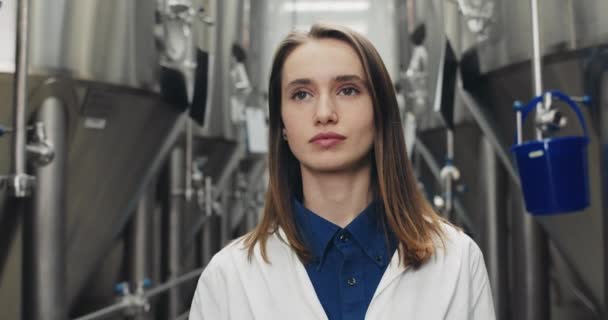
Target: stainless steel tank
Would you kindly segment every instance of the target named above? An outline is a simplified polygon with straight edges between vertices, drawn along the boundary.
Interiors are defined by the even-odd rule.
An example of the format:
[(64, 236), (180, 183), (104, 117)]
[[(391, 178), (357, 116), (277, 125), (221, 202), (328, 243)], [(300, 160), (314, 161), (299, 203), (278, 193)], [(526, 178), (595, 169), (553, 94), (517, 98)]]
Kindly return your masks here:
[[(550, 287), (564, 295), (563, 302), (550, 301), (548, 291), (543, 301), (536, 300), (530, 292), (550, 289), (536, 287), (527, 269), (505, 267), (512, 282), (510, 301), (512, 317), (526, 319), (541, 319), (539, 304), (550, 306), (552, 317), (569, 317), (596, 319), (605, 315), (608, 304), (606, 296), (608, 270), (606, 263), (606, 168), (608, 161), (606, 154), (606, 108), (605, 104), (608, 32), (608, 22), (604, 14), (608, 9), (608, 1), (544, 1), (540, 0), (539, 5), (543, 89), (557, 89), (573, 96), (591, 95), (592, 103), (584, 112), (587, 123), (592, 129), (589, 150), (589, 169), (591, 196), (591, 206), (584, 211), (570, 214), (533, 218), (539, 223), (549, 242), (545, 265), (535, 272), (546, 274), (554, 270)], [(458, 99), (472, 115), (480, 133), (494, 137), (493, 149), (502, 153), (503, 186), (507, 184), (507, 202), (497, 207), (508, 207), (501, 212), (509, 215), (509, 237), (513, 247), (508, 251), (509, 257), (516, 265), (530, 254), (544, 255), (537, 248), (527, 246), (526, 233), (520, 229), (521, 193), (508, 148), (514, 143), (515, 117), (512, 107), (514, 100), (528, 101), (534, 94), (533, 90), (531, 1), (454, 0), (445, 2), (443, 6), (446, 17), (446, 33), (456, 49), (464, 84)], [(465, 175), (464, 179), (472, 190), (487, 184), (486, 177), (467, 176), (467, 172), (479, 173), (477, 165), (478, 147), (488, 142), (480, 142), (480, 135), (473, 134), (457, 143), (456, 159)], [(569, 135), (580, 135), (574, 115), (565, 110), (569, 125), (562, 132)], [(468, 207), (473, 209), (479, 202), (474, 193), (463, 197)], [(525, 136), (529, 139), (534, 138), (532, 126), (528, 123)], [(477, 215), (485, 217), (484, 211), (471, 210)], [(489, 191), (480, 190), (484, 195)], [(508, 313), (503, 309), (503, 316)]]
[[(29, 119), (34, 119), (41, 105), (50, 98), (56, 98), (65, 110), (67, 129), (67, 158), (66, 187), (67, 197), (66, 230), (66, 251), (68, 282), (66, 286), (67, 304), (71, 305), (118, 238), (148, 181), (155, 175), (183, 127), (187, 108), (194, 92), (195, 65), (190, 63), (204, 34), (193, 37), (188, 33), (191, 24), (204, 25), (196, 16), (195, 4), (189, 1), (105, 0), (31, 0), (30, 15), (29, 103), (27, 113)], [(4, 193), (0, 195), (0, 226), (3, 244), (0, 254), (0, 301), (3, 317), (18, 318), (21, 292), (22, 270), (19, 263), (22, 251), (18, 213)], [(11, 109), (15, 47), (16, 1), (4, 1), (0, 11), (0, 65), (0, 123), (10, 126), (12, 117)], [(0, 173), (9, 173), (9, 137), (0, 138)], [(192, 10), (183, 12), (180, 4), (189, 5)]]

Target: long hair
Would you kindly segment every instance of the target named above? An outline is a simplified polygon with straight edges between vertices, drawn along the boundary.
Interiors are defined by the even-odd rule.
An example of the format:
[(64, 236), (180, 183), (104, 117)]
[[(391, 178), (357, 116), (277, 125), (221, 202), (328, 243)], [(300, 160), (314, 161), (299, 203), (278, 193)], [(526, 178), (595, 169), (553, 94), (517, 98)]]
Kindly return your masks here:
[(370, 86), (375, 126), (375, 136), (372, 159), (372, 190), (381, 204), (381, 218), (399, 242), (398, 250), (400, 261), (407, 265), (418, 267), (428, 260), (436, 251), (435, 237), (443, 238), (442, 225), (443, 218), (436, 214), (419, 190), (410, 162), (407, 156), (400, 117), (395, 94), (390, 77), (378, 53), (369, 40), (346, 27), (322, 24), (314, 24), (308, 33), (292, 32), (280, 43), (274, 57), (269, 82), (269, 152), (268, 157), (269, 187), (266, 194), (263, 215), (257, 227), (244, 238), (250, 259), (255, 247), (259, 243), (263, 259), (269, 263), (266, 245), (269, 237), (281, 227), (287, 239), (283, 239), (288, 243), (302, 261), (309, 261), (312, 255), (298, 234), (292, 206), (292, 197), (302, 193), (302, 183), (299, 163), (282, 137), (281, 100), (281, 80), (283, 66), (290, 53), (300, 45), (308, 41), (322, 39), (333, 39), (345, 42), (355, 50), (361, 62)]

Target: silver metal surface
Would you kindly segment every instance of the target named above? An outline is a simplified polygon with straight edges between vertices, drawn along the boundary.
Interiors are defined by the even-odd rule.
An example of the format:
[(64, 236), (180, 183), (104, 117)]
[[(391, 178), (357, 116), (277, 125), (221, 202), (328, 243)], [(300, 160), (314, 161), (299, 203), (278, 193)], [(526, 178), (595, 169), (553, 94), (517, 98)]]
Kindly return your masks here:
[[(178, 144), (171, 153), (169, 165), (169, 189), (171, 193), (169, 199), (168, 226), (168, 279), (172, 280), (176, 278), (181, 274), (182, 252), (182, 234), (185, 211), (185, 204), (186, 204), (184, 191), (185, 183), (185, 167), (186, 161), (184, 147)], [(181, 296), (181, 291), (179, 287), (174, 287), (169, 290), (168, 311), (167, 317), (172, 319), (178, 316), (181, 312), (182, 303)]]
[[(408, 0), (408, 28), (410, 33), (414, 32), (415, 27), (424, 26), (426, 34), (423, 44), (419, 46), (412, 45), (412, 51), (408, 56), (408, 72), (402, 71), (410, 83), (409, 88), (414, 90), (409, 94), (413, 95), (409, 107), (416, 117), (418, 131), (422, 130), (444, 127), (444, 123), (436, 111), (440, 108), (443, 71), (443, 59), (446, 52), (445, 14), (444, 9), (444, 0)], [(424, 72), (411, 72), (416, 70), (412, 64), (417, 60), (424, 60)], [(410, 41), (409, 37), (400, 41)]]
[[(527, 285), (523, 287), (523, 295), (526, 299), (526, 306), (523, 319), (532, 320), (548, 320), (550, 316), (549, 278), (547, 270), (548, 264), (548, 245), (546, 235), (532, 216), (528, 215), (523, 209), (522, 211), (523, 215), (515, 226), (522, 229), (523, 243), (525, 250), (522, 260), (517, 260), (523, 264)], [(530, 0), (531, 10), (533, 55), (532, 64), (532, 72), (534, 87), (534, 94), (538, 96), (543, 94), (541, 47), (541, 35), (539, 27), (539, 15), (538, 0)], [(540, 129), (536, 129), (536, 136), (539, 140), (543, 138), (543, 134)], [(536, 117), (540, 116), (544, 110), (544, 106), (536, 109)]]
[(539, 24), (539, 14), (538, 0), (530, 0), (530, 5), (531, 11), (530, 11), (532, 30), (532, 39), (533, 57), (532, 55), (533, 73), (534, 93), (537, 97), (543, 93), (542, 84), (542, 74), (541, 69), (542, 65), (541, 52), (541, 34)]
[(603, 309), (598, 301), (595, 300), (589, 290), (584, 284), (578, 274), (574, 270), (572, 265), (565, 257), (561, 251), (550, 242), (549, 247), (553, 267), (558, 275), (559, 276), (563, 276), (565, 284), (564, 288), (559, 288), (562, 292), (558, 293), (561, 295), (565, 295), (563, 291), (568, 291), (579, 301), (582, 306), (588, 310), (588, 314), (594, 319), (600, 320), (605, 318)]
[(63, 320), (67, 318), (68, 312), (66, 305), (67, 256), (66, 251), (66, 199), (67, 155), (68, 151), (67, 138), (67, 116), (65, 105), (56, 98), (50, 97), (44, 101), (37, 114), (37, 121), (44, 122), (48, 136), (56, 149), (56, 156), (51, 164), (36, 169), (37, 184), (33, 198), (33, 204), (24, 218), (23, 236), (24, 250), (23, 298), (22, 302), (23, 318), (34, 320)]
[[(428, 148), (420, 138), (417, 137), (414, 150), (416, 154), (420, 155), (423, 160), (428, 167), (429, 170), (433, 176), (434, 180), (441, 184), (442, 179), (440, 173), (441, 170), (438, 163), (435, 159), (432, 154)], [(476, 234), (478, 233), (478, 229), (473, 222), (472, 218), (458, 198), (454, 198), (454, 217), (457, 217), (462, 223), (465, 228)]]
[[(542, 68), (541, 47), (541, 33), (539, 27), (539, 15), (538, 0), (530, 0), (531, 11), (532, 37), (533, 56), (532, 57), (532, 66), (533, 72), (532, 72), (534, 87), (534, 95), (539, 96), (543, 94)], [(544, 102), (535, 112), (537, 121), (541, 117), (547, 105)], [(538, 140), (543, 139), (543, 132), (537, 128), (536, 131), (536, 136)], [(520, 135), (521, 131), (519, 131)]]
[(508, 243), (507, 232), (507, 209), (504, 188), (506, 175), (490, 141), (485, 137), (481, 137), (479, 152), (479, 184), (482, 191), (478, 198), (481, 203), (480, 209), (482, 224), (479, 229), (483, 231), (480, 243), (484, 256), (492, 290), (496, 315), (498, 320), (507, 320), (509, 308), (508, 290), (509, 286), (508, 277), (508, 254), (507, 247)]
[(55, 151), (52, 144), (47, 137), (46, 130), (45, 126), (43, 122), (36, 122), (32, 128), (33, 132), (31, 135), (31, 141), (26, 145), (26, 149), (28, 156), (28, 161), (34, 166), (44, 166), (52, 162), (55, 155)]
[[(399, 77), (398, 41), (403, 39), (398, 39), (397, 20), (407, 14), (403, 12), (396, 12), (395, 0), (356, 0), (342, 3), (338, 1), (324, 6), (324, 2), (281, 0), (251, 0), (252, 18), (251, 40), (256, 40), (251, 42), (252, 49), (251, 56), (257, 57), (259, 65), (253, 67), (251, 81), (261, 93), (266, 93), (268, 80), (273, 53), (280, 40), (292, 29), (307, 30), (313, 23), (322, 21), (346, 25), (367, 36), (378, 50), (384, 61), (393, 81), (397, 81)], [(432, 0), (436, 3), (441, 1)]]
[(516, 319), (533, 320), (546, 320), (550, 319), (549, 280), (549, 267), (547, 241), (545, 233), (540, 227), (533, 217), (526, 212), (522, 204), (519, 208), (519, 214), (515, 213), (516, 219), (514, 225), (515, 239), (515, 243), (514, 247), (515, 253), (514, 257), (520, 277), (517, 278), (515, 286), (515, 295), (521, 309), (519, 309), (520, 314), (516, 314)]
[(196, 66), (196, 46), (195, 42), (196, 38), (194, 26), (195, 19), (198, 15), (198, 11), (194, 7), (192, 0), (162, 0), (161, 9), (157, 11), (161, 26), (163, 49), (160, 63), (164, 66), (179, 71), (184, 77), (184, 83), (186, 91), (186, 99), (189, 106), (192, 102), (194, 91), (194, 82)]
[(151, 289), (145, 293), (145, 297), (152, 298), (166, 291), (177, 287), (189, 281), (196, 279), (200, 276), (204, 269), (204, 267), (196, 269), (180, 275), (162, 284)]
[(12, 147), (12, 165), (11, 174), (6, 178), (6, 182), (12, 195), (18, 197), (25, 197), (30, 195), (33, 186), (32, 179), (26, 172), (26, 115), (28, 84), (27, 85), (28, 73), (28, 61), (30, 46), (29, 47), (30, 7), (30, 0), (19, 0), (17, 3), (17, 17), (15, 62), (16, 69), (14, 74), (13, 99), (14, 108), (13, 117)]
[(192, 119), (188, 119), (186, 122), (185, 137), (186, 142), (185, 145), (185, 169), (184, 171), (185, 175), (184, 180), (185, 184), (184, 188), (185, 198), (189, 203), (192, 199), (194, 191), (192, 186), (193, 182), (193, 128), (194, 124)]
[[(589, 176), (591, 203), (589, 208), (575, 214), (566, 214), (534, 217), (551, 240), (571, 264), (585, 286), (597, 301), (605, 301), (605, 279), (603, 258), (604, 252), (602, 247), (598, 245), (604, 236), (602, 228), (604, 212), (601, 207), (602, 197), (599, 187), (601, 180), (601, 174), (599, 168), (599, 149), (597, 131), (591, 130), (588, 148)], [(515, 65), (500, 71), (479, 77), (479, 85), (475, 90), (475, 98), (482, 113), (492, 126), (492, 133), (505, 145), (513, 140), (516, 127), (515, 121), (505, 121), (501, 119), (513, 119), (513, 101), (532, 96), (531, 65)], [(583, 51), (559, 56), (546, 61), (543, 70), (545, 87), (567, 91), (574, 95), (582, 95), (585, 91), (583, 62), (586, 57)], [(524, 265), (519, 264), (523, 261), (523, 250), (534, 246), (522, 244), (524, 224), (521, 220), (512, 223), (514, 261), (518, 261), (516, 275), (525, 275)], [(528, 284), (519, 283), (520, 279), (514, 277), (513, 287), (516, 291), (514, 299), (532, 298), (519, 290), (527, 289)], [(580, 128), (573, 125), (562, 130), (563, 135), (580, 135)], [(511, 198), (521, 197), (521, 187), (511, 186), (509, 191)], [(523, 127), (524, 137), (531, 137), (534, 129), (531, 122)], [(589, 109), (583, 109), (583, 114), (589, 124), (588, 115)], [(519, 216), (524, 214), (513, 209), (510, 214)], [(524, 306), (518, 307), (514, 300), (515, 305), (513, 310), (523, 310)], [(532, 305), (533, 310), (538, 310), (538, 305)], [(531, 282), (535, 290), (540, 287)], [(570, 111), (562, 107), (563, 112)], [(546, 256), (541, 252), (538, 256)], [(547, 258), (534, 258), (542, 260)]]
[[(154, 278), (154, 272), (153, 268), (154, 264), (154, 237), (159, 237), (161, 234), (154, 234), (155, 186), (155, 181), (152, 181), (143, 194), (139, 201), (128, 230), (127, 261), (129, 268), (129, 274), (131, 287), (138, 291), (144, 291), (144, 279), (148, 279), (153, 282), (159, 280)], [(131, 318), (139, 320), (152, 319), (152, 314), (139, 312)]]
[(212, 59), (210, 62), (210, 70), (213, 80), (209, 92), (209, 101), (204, 126), (195, 132), (196, 134), (211, 137), (221, 137), (228, 140), (235, 140), (238, 138), (235, 125), (232, 121), (232, 113), (231, 98), (233, 86), (231, 84), (230, 72), (232, 59), (232, 45), (235, 44), (238, 20), (243, 18), (238, 16), (238, 1), (230, 1), (214, 0), (212, 1), (217, 22), (212, 29), (213, 34)]
[[(234, 191), (230, 189), (220, 194), (220, 202), (222, 210), (219, 214), (220, 223), (219, 224), (219, 243), (222, 248), (227, 245), (229, 241), (233, 238), (232, 233), (232, 221), (234, 217), (233, 214), (235, 205), (234, 200)], [(230, 181), (232, 185), (234, 181), (235, 172), (232, 171)]]
[[(554, 1), (538, 1), (539, 23), (539, 28), (542, 40), (540, 51), (547, 55), (557, 54), (598, 45), (608, 41), (608, 21), (603, 13), (608, 11), (608, 2), (600, 1), (554, 0)], [(531, 46), (533, 34), (530, 16), (531, 12), (530, 0), (512, 0), (510, 1), (496, 1), (495, 12), (495, 23), (492, 27), (492, 31), (487, 41), (478, 46), (480, 56), (480, 68), (482, 73), (492, 72), (508, 66), (531, 60), (533, 56), (533, 51)]]
[(519, 188), (515, 188), (511, 196), (511, 215), (513, 219), (513, 242), (512, 246), (513, 254), (513, 291), (511, 297), (513, 301), (512, 319), (539, 320), (549, 320), (549, 314), (549, 258), (547, 244), (543, 231), (529, 214), (525, 211), (523, 200), (519, 194)]
[[(76, 79), (88, 80), (158, 91), (159, 51), (155, 46), (154, 27), (154, 15), (156, 8), (156, 1), (137, 0), (126, 1), (120, 0), (57, 0), (53, 1), (29, 0), (31, 4), (30, 16), (31, 20), (30, 35), (31, 52), (29, 64), (31, 73), (42, 75), (65, 76)], [(16, 67), (10, 60), (16, 47), (3, 42), (13, 34), (14, 29), (1, 27), (0, 32), (0, 46), (7, 50), (0, 54), (0, 72), (12, 73)], [(15, 18), (11, 12), (1, 12), (0, 25)]]
[(13, 137), (13, 171), (15, 175), (21, 175), (25, 174), (26, 158), (25, 148), (26, 130), (26, 123), (27, 89), (28, 63), (29, 43), (28, 45), (29, 26), (30, 22), (29, 17), (30, 0), (17, 0), (18, 7), (17, 12), (16, 49), (15, 59), (16, 71), (14, 74), (14, 81), (15, 85), (13, 91), (14, 100)]
[[(166, 105), (155, 95), (149, 95), (122, 89), (99, 87), (89, 88), (87, 100), (82, 108), (84, 114), (75, 129), (69, 161), (70, 173), (68, 180), (68, 192), (77, 196), (71, 197), (68, 203), (68, 242), (68, 302), (73, 303), (98, 264), (112, 247), (114, 242), (126, 224), (150, 180), (158, 174), (162, 163), (166, 160), (170, 150), (183, 130), (187, 116), (172, 106)], [(107, 125), (105, 129), (87, 128), (86, 118), (100, 117), (106, 120)], [(96, 241), (87, 241), (93, 237)]]

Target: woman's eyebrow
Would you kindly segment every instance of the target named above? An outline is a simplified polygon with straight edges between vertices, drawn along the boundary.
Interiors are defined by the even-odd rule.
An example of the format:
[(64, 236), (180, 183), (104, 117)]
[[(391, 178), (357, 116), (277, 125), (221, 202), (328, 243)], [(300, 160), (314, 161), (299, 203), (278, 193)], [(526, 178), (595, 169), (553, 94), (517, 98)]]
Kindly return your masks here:
[(295, 85), (307, 85), (312, 84), (312, 80), (307, 78), (298, 78), (300, 79), (296, 79), (288, 83), (285, 88), (288, 88)]
[(334, 80), (337, 82), (359, 81), (365, 83), (366, 81), (359, 76), (357, 75), (339, 75), (334, 78)]
[[(367, 81), (360, 77), (360, 76), (352, 74), (349, 74), (345, 75), (339, 75), (334, 77), (334, 81), (339, 82), (348, 82), (350, 81), (361, 82), (366, 85), (367, 85)], [(293, 86), (298, 85), (309, 85), (313, 83), (313, 81), (309, 78), (299, 78), (291, 81), (285, 86), (286, 89)]]

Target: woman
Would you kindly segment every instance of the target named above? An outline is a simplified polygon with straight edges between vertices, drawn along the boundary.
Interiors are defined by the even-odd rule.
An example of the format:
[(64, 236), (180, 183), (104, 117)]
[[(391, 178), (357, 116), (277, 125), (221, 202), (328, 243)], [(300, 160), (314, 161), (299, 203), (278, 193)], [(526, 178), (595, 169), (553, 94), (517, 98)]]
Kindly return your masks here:
[(417, 189), (413, 172), (406, 153), (399, 113), (391, 80), (379, 55), (367, 39), (347, 28), (315, 24), (307, 34), (291, 33), (280, 45), (275, 55), (270, 77), (269, 92), (270, 124), (269, 169), (270, 179), (263, 216), (258, 226), (249, 234), (233, 242), (215, 255), (200, 278), (190, 312), (190, 320), (226, 319), (468, 319), (486, 320), (495, 318), (488, 277), (481, 252), (474, 242), (435, 213)]

